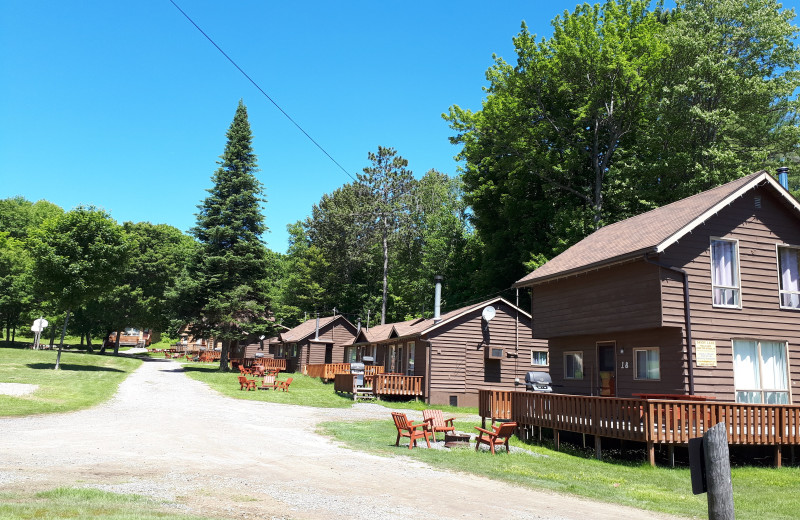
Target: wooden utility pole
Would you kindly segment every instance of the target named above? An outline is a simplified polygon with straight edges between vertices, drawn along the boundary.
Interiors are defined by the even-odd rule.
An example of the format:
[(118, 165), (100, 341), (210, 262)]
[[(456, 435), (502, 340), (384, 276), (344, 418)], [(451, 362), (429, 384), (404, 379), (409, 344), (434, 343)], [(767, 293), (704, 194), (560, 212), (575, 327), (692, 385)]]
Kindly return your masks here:
[(708, 501), (708, 514), (709, 520), (731, 520), (735, 518), (728, 443), (726, 426), (723, 421), (708, 429), (703, 438), (703, 445)]

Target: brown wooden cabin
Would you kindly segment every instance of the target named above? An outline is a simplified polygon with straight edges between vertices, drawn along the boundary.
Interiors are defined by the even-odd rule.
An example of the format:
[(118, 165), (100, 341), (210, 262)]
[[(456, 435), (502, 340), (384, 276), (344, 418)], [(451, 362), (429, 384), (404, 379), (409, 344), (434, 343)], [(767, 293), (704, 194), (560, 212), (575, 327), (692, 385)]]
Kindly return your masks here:
[(326, 317), (320, 317), (318, 328), (316, 317), (278, 335), (279, 341), (275, 344), (274, 357), (280, 359), (287, 359), (287, 372), (302, 372), (307, 364), (338, 363), (344, 362), (344, 353), (345, 345), (351, 344), (356, 335), (356, 327), (341, 315)]
[(532, 290), (533, 337), (548, 341), (554, 392), (570, 394), (628, 397), (638, 394), (691, 394), (744, 403), (795, 403), (794, 386), (800, 385), (800, 284), (797, 271), (800, 264), (800, 205), (768, 172), (758, 172), (713, 189), (602, 228), (514, 284)]
[(231, 342), (230, 351), (230, 359), (242, 360), (247, 367), (257, 358), (266, 358), (270, 359), (275, 357), (274, 353), (276, 349), (275, 346), (279, 340), (277, 336), (261, 340), (255, 337), (250, 337), (243, 341), (239, 342)]
[[(524, 389), (524, 377), (527, 372), (533, 370), (548, 371), (547, 342), (531, 338), (531, 316), (501, 297), (444, 313), (439, 320), (421, 318), (404, 322), (381, 325), (361, 330), (352, 345), (346, 348), (346, 362), (359, 361), (365, 356), (373, 356), (375, 364), (383, 366), (385, 373), (398, 373), (410, 376), (423, 376), (423, 399), (430, 404), (447, 404), (461, 406), (478, 406), (478, 390), (483, 389)], [(490, 306), (495, 309), (494, 317), (487, 322), (482, 317), (483, 310)], [(516, 378), (523, 382), (522, 386), (515, 385)]]

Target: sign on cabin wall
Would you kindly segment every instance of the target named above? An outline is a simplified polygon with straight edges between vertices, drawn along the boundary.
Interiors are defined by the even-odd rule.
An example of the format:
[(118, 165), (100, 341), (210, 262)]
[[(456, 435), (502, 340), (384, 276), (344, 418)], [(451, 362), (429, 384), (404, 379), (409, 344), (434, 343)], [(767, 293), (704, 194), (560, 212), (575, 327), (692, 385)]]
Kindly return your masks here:
[(695, 343), (696, 366), (712, 367), (717, 367), (716, 350), (716, 342), (707, 340), (697, 340)]

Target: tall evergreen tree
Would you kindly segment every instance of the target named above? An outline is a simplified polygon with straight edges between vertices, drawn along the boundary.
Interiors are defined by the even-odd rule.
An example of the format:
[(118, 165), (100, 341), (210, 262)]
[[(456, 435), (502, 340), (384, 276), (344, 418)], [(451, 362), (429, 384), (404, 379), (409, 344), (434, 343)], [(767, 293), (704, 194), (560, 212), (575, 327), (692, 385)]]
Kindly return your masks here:
[(212, 177), (213, 187), (208, 190), (209, 195), (198, 208), (197, 224), (191, 231), (200, 244), (185, 284), (191, 306), (184, 308), (184, 315), (192, 321), (194, 332), (201, 336), (213, 338), (222, 342), (220, 370), (228, 371), (228, 357), (231, 341), (243, 338), (244, 334), (265, 327), (269, 299), (267, 250), (260, 236), (267, 230), (260, 204), (266, 202), (262, 185), (254, 175), (258, 171), (256, 156), (252, 147), (252, 135), (245, 106), (240, 99), (232, 124), (227, 133), (227, 143), (216, 171)]

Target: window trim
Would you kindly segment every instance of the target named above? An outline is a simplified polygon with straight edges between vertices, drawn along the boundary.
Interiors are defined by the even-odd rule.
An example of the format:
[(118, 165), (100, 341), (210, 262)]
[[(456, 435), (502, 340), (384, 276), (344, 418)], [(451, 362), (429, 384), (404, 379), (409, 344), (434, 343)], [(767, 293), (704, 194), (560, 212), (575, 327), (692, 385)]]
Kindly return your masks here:
[[(542, 350), (532, 349), (531, 352), (531, 366), (534, 366), (545, 367), (550, 365), (550, 358), (548, 350)], [(540, 364), (534, 363), (534, 358), (533, 360), (534, 353), (544, 353), (545, 355), (545, 362), (544, 364)]]
[[(564, 365), (564, 380), (573, 380), (580, 381), (584, 379), (584, 351), (565, 351), (563, 355)], [(579, 356), (580, 359), (581, 377), (568, 376), (567, 371), (567, 360), (566, 362), (568, 356)]]
[[(660, 347), (636, 347), (632, 349), (633, 351), (633, 379), (636, 381), (649, 381), (656, 382), (661, 381), (661, 366)], [(657, 352), (658, 358), (659, 378), (642, 378), (638, 377), (638, 363), (637, 352), (639, 351), (653, 351)]]
[[(739, 240), (734, 238), (728, 238), (711, 236), (709, 240), (709, 265), (711, 292), (711, 302), (713, 308), (730, 309), (742, 309), (743, 294), (742, 287), (740, 259), (740, 253)], [(735, 263), (734, 274), (736, 278), (737, 285), (733, 286), (716, 286), (714, 283), (714, 268), (713, 245), (715, 241), (734, 243), (734, 259)], [(716, 287), (730, 289), (734, 289), (738, 292), (737, 305), (730, 305), (718, 304), (714, 302), (714, 291)]]
[(784, 390), (772, 389), (763, 389), (763, 357), (761, 351), (761, 345), (762, 341), (782, 343), (784, 347), (784, 354), (786, 358), (786, 368), (787, 388), (785, 391), (788, 397), (788, 404), (794, 404), (792, 388), (792, 367), (791, 362), (789, 341), (773, 340), (751, 337), (735, 337), (730, 340), (731, 356), (734, 361), (732, 371), (735, 371), (735, 364), (734, 341), (751, 341), (756, 343), (757, 348), (759, 380), (762, 387), (758, 389), (737, 388), (735, 384), (735, 375), (734, 378), (734, 402), (739, 403), (737, 397), (739, 392), (756, 392), (761, 394), (761, 403), (755, 404), (764, 404), (764, 392), (784, 392)]
[(789, 244), (776, 244), (776, 268), (778, 283), (778, 290), (779, 308), (783, 310), (800, 311), (800, 307), (794, 307), (784, 306), (782, 297), (784, 293), (789, 294), (794, 294), (796, 293), (800, 295), (800, 291), (785, 291), (782, 287), (782, 276), (780, 258), (780, 249), (794, 249), (800, 257), (800, 246), (797, 246)]

